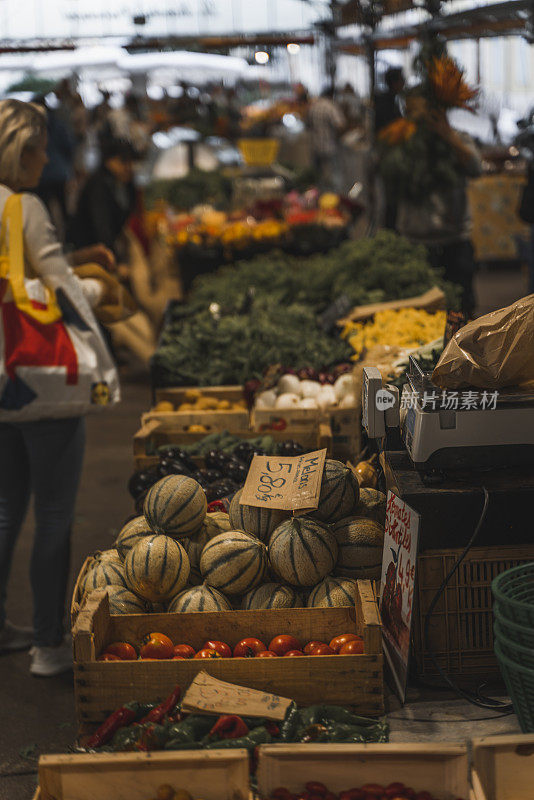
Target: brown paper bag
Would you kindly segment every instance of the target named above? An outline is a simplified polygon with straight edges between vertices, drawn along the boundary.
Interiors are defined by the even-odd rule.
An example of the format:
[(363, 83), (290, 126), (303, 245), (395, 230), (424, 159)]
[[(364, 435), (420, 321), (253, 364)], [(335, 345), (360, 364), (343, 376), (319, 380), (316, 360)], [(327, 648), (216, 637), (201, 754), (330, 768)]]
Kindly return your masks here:
[(444, 389), (458, 389), (464, 387), (474, 387), (484, 389), (496, 389), (508, 386), (522, 386), (534, 381), (534, 293), (507, 307), (490, 313), (464, 326), (448, 343), (432, 375), (433, 384)]

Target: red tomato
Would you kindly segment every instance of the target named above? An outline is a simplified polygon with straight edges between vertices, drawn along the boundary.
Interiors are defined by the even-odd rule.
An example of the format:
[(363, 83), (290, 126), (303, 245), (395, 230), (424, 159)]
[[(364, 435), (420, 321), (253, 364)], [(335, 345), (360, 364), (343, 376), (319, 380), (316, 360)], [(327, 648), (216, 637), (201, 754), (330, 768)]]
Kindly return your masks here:
[[(404, 791), (404, 784), (399, 782), (395, 782), (388, 785), (385, 789), (384, 793), (387, 798), (391, 798), (393, 799), (403, 795)], [(420, 800), (433, 800), (430, 794), (422, 792)]]
[(134, 647), (130, 644), (126, 642), (114, 642), (106, 647), (103, 654), (109, 654), (116, 655), (121, 660), (137, 660), (137, 653)]
[(324, 642), (316, 641), (312, 641), (305, 645), (303, 652), (307, 655), (310, 655), (313, 648), (320, 645), (324, 645), (325, 643)]
[(353, 788), (344, 793), (346, 796), (346, 800), (365, 800), (366, 796), (365, 792), (358, 788)]
[(142, 646), (140, 650), (140, 658), (167, 659), (172, 659), (174, 652), (174, 646), (169, 637), (161, 633), (155, 632), (146, 635), (142, 641)]
[(304, 656), (304, 653), (300, 650), (290, 650), (286, 652), (285, 651), (284, 657)]
[(114, 654), (110, 653), (104, 653), (96, 660), (101, 661), (122, 661), (122, 659), (118, 656)]
[(218, 659), (222, 656), (215, 650), (208, 648), (204, 648), (197, 652), (193, 659)]
[(301, 644), (296, 638), (290, 635), (280, 635), (274, 638), (273, 638), (269, 645), (269, 649), (277, 655), (280, 656), (284, 656), (288, 651), (301, 650)]
[(204, 644), (202, 649), (210, 649), (214, 650), (219, 653), (222, 658), (232, 658), (232, 651), (228, 644), (220, 641), (214, 640), (209, 640)]
[(312, 781), (305, 784), (305, 789), (312, 795), (325, 795), (327, 792), (327, 787), (323, 783), (319, 782)]
[(189, 659), (194, 657), (195, 651), (193, 647), (187, 644), (180, 644), (174, 646), (173, 651), (175, 657), (181, 657), (185, 659)]
[(362, 654), (364, 651), (364, 646), (363, 639), (359, 638), (348, 641), (342, 646), (338, 654)]
[(325, 796), (324, 794), (324, 800), (338, 800), (338, 799), (337, 795), (331, 792), (327, 792)]
[(269, 657), (277, 657), (276, 653), (273, 652), (269, 650), (268, 650), (261, 652), (256, 655), (257, 658), (264, 657), (262, 658)]
[(334, 650), (325, 644), (321, 644), (314, 647), (311, 652), (311, 656), (329, 655), (333, 655), (335, 654)]
[(268, 649), (259, 639), (252, 637), (241, 640), (235, 647), (233, 653), (234, 658), (245, 657), (252, 658), (262, 652), (264, 652)]
[(364, 785), (360, 787), (363, 792), (369, 795), (380, 797), (384, 794), (384, 787), (380, 785), (376, 784), (369, 783)]
[(341, 647), (349, 641), (361, 638), (353, 634), (343, 634), (336, 637), (328, 644), (333, 649), (335, 653), (339, 653)]
[(172, 656), (174, 657), (170, 660), (189, 660), (182, 656), (177, 655), (179, 656)]

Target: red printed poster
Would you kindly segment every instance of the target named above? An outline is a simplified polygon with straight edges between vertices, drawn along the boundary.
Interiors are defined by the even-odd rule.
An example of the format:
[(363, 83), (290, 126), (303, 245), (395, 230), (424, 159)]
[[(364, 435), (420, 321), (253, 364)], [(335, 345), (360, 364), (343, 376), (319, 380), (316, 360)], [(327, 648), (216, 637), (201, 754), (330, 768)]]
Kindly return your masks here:
[(383, 627), (383, 642), (388, 670), (395, 690), (404, 704), (405, 698), (408, 670), (415, 577), (418, 544), (419, 514), (394, 494), (388, 491), (382, 571), (380, 609)]

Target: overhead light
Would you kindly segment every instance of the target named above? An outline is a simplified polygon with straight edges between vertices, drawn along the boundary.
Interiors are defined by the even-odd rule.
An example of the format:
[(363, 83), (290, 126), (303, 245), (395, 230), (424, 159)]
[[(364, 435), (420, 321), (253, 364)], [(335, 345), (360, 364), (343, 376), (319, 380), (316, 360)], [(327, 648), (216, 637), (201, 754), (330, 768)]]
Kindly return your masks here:
[(288, 52), (292, 55), (295, 55), (299, 53), (300, 49), (300, 45), (296, 43), (289, 43), (288, 45), (287, 43), (287, 48)]
[(270, 57), (268, 53), (264, 51), (257, 51), (254, 56), (255, 60), (258, 64), (264, 65), (268, 63), (270, 59)]

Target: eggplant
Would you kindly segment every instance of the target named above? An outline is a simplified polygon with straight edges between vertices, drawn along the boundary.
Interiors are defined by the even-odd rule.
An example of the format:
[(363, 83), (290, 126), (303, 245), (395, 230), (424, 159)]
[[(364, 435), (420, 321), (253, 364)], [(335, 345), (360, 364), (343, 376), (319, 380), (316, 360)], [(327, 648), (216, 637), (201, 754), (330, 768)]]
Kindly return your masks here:
[(258, 446), (251, 444), (248, 442), (243, 442), (236, 446), (233, 452), (233, 456), (247, 466), (247, 470), (250, 465), (254, 455), (266, 455), (265, 450)]
[(244, 484), (246, 480), (248, 473), (248, 468), (245, 464), (235, 459), (230, 462), (227, 472), (231, 480), (240, 485), (240, 486)]
[(214, 469), (201, 469), (197, 471), (196, 476), (200, 476), (208, 485), (222, 480), (225, 477), (221, 471)]
[(234, 482), (227, 480), (223, 480), (212, 484), (205, 489), (208, 503), (212, 502), (215, 500), (221, 499), (236, 492), (238, 488)]
[(180, 460), (186, 467), (189, 472), (193, 472), (197, 470), (197, 466), (188, 452), (177, 446), (169, 445), (159, 448), (158, 453), (161, 459)]
[(205, 456), (206, 469), (213, 469), (224, 473), (231, 458), (229, 455), (219, 450), (209, 450)]
[(291, 440), (287, 440), (279, 443), (277, 448), (279, 456), (284, 456), (293, 457), (301, 455), (305, 452), (303, 447), (297, 442)]
[(141, 495), (150, 489), (152, 485), (158, 481), (161, 478), (158, 466), (147, 469), (139, 470), (133, 473), (128, 482), (128, 490), (133, 499), (136, 500)]
[(181, 459), (177, 458), (172, 459), (168, 458), (161, 458), (159, 466), (160, 477), (164, 477), (170, 475), (185, 475), (189, 477), (191, 476), (191, 471), (185, 463)]

